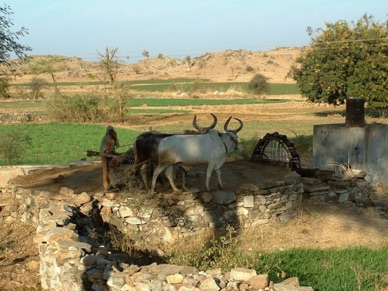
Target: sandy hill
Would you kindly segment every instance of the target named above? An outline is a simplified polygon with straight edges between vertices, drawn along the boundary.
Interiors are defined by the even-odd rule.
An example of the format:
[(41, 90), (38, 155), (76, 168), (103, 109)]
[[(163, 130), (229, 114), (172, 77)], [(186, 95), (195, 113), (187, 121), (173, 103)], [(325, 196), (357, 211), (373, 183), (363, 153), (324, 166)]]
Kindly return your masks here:
[[(268, 51), (227, 50), (222, 52), (212, 53), (209, 52), (198, 57), (193, 57), (189, 59), (176, 59), (161, 55), (156, 58), (146, 58), (135, 63), (121, 65), (118, 74), (118, 79), (125, 80), (162, 79), (177, 78), (203, 78), (218, 82), (239, 81), (243, 82), (248, 81), (257, 73), (265, 75), (270, 83), (294, 83), (293, 79), (287, 78), (287, 74), (291, 66), (300, 54), (302, 48), (279, 48), (274, 50)], [(58, 60), (54, 63), (55, 69), (56, 82), (80, 82), (91, 81), (93, 76), (102, 77), (98, 62), (89, 62), (76, 57), (71, 58), (56, 56), (32, 56), (29, 64), (20, 66), (18, 70), (21, 76), (16, 79), (16, 82), (29, 82), (34, 76), (31, 71), (31, 64), (44, 60), (49, 61), (54, 59)], [(38, 76), (52, 82), (50, 74), (42, 74)]]

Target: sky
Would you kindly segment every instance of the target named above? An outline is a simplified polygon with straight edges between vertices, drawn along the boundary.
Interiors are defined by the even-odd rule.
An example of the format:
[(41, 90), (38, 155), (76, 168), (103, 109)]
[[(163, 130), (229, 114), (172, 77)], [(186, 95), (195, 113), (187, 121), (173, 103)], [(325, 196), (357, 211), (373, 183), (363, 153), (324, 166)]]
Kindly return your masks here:
[(222, 0), (77, 0), (9, 0), (5, 3), (10, 6), (14, 14), (10, 16), (14, 24), (12, 31), (18, 30), (23, 26), (28, 29), (29, 34), (19, 39), (20, 43), (32, 47), (31, 55), (59, 55), (71, 57), (75, 56), (90, 61), (98, 60), (98, 52), (104, 53), (107, 47), (117, 48), (120, 59), (127, 62), (135, 62), (143, 58), (142, 51), (148, 51), (151, 58), (161, 54), (171, 57), (183, 59), (188, 56), (193, 57), (209, 52), (216, 52), (241, 49), (252, 51), (266, 51), (281, 47), (291, 47), (307, 45), (311, 42), (306, 30), (309, 26), (313, 29), (325, 28), (325, 22), (333, 23), (339, 20), (356, 21), (366, 14), (373, 16), (376, 21), (385, 22), (388, 18), (388, 0)]

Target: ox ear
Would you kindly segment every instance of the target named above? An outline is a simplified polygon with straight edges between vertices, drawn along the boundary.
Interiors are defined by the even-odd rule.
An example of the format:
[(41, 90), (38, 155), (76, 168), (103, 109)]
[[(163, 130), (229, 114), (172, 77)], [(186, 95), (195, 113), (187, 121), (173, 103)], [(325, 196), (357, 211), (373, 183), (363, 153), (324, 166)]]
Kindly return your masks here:
[(229, 123), (232, 117), (233, 116), (230, 116), (225, 123), (224, 128), (225, 132), (230, 131), (232, 131), (236, 133), (240, 131), (243, 127), (243, 122), (239, 119), (237, 118), (233, 118), (236, 120), (240, 123), (240, 126), (238, 128), (233, 130), (229, 129), (228, 128)]

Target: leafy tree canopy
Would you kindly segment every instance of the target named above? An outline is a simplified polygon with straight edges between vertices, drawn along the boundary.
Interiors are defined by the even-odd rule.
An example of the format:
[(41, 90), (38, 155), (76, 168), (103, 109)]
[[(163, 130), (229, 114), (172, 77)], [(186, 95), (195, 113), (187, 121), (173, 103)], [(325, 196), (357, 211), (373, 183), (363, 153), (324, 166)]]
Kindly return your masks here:
[(292, 67), (289, 73), (297, 82), (302, 94), (313, 102), (327, 102), (331, 104), (342, 104), (347, 97), (364, 98), (368, 105), (377, 108), (388, 108), (388, 20), (384, 23), (375, 22), (373, 17), (365, 14), (356, 22), (349, 23), (342, 20), (332, 23), (326, 23), (326, 28), (314, 31), (308, 27), (308, 33), (312, 41), (311, 45), (305, 49)]
[(18, 42), (20, 37), (28, 33), (27, 29), (22, 26), (20, 30), (13, 32), (11, 29), (13, 25), (12, 19), (9, 16), (13, 14), (13, 13), (9, 5), (5, 5), (2, 7), (0, 7), (0, 64), (8, 64), (11, 58), (11, 54), (15, 54), (19, 58), (25, 57), (27, 51), (31, 51), (31, 48), (29, 46), (23, 45)]

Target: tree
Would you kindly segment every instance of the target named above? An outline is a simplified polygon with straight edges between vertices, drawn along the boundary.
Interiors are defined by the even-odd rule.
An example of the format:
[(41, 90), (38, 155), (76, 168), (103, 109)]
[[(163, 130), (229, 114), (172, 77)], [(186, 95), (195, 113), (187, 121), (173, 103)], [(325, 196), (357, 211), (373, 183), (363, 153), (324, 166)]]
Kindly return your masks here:
[(18, 41), (20, 37), (28, 33), (27, 29), (22, 26), (20, 30), (13, 32), (10, 30), (13, 25), (12, 19), (9, 16), (13, 14), (13, 13), (9, 5), (5, 5), (2, 7), (0, 7), (0, 64), (4, 64), (8, 65), (11, 58), (11, 53), (15, 54), (18, 58), (22, 58), (26, 56), (26, 52), (32, 50), (30, 46), (20, 44)]
[(10, 80), (9, 76), (2, 76), (4, 77), (0, 77), (0, 97), (3, 98), (9, 98), (11, 97), (9, 93), (10, 81)]
[(37, 61), (31, 64), (31, 70), (35, 75), (46, 74), (46, 73), (50, 75), (54, 84), (56, 84), (56, 73), (62, 71), (64, 68), (64, 61), (66, 61), (67, 60), (63, 57), (55, 56), (49, 56), (46, 58), (37, 60)]
[(267, 82), (267, 77), (259, 73), (256, 73), (250, 81), (248, 87), (251, 90), (256, 94), (259, 94), (268, 93), (270, 89), (269, 86), (269, 84)]
[(143, 57), (148, 58), (150, 57), (149, 52), (145, 50), (143, 50), (142, 55)]
[(106, 53), (102, 54), (97, 51), (98, 55), (99, 55), (100, 61), (99, 60), (100, 67), (103, 71), (105, 76), (109, 79), (110, 83), (113, 84), (116, 80), (117, 73), (119, 68), (120, 62), (117, 56), (118, 52), (118, 48), (114, 48), (106, 47), (105, 52)]
[(128, 92), (127, 85), (122, 82), (118, 82), (116, 79), (118, 70), (121, 63), (117, 56), (118, 48), (113, 48), (107, 47), (104, 55), (99, 53), (100, 59), (100, 66), (104, 72), (105, 76), (108, 77), (113, 90), (112, 91), (115, 102), (113, 104), (116, 109), (115, 112), (118, 113), (118, 118), (120, 122), (124, 122), (125, 118), (126, 96), (127, 98)]
[(33, 77), (29, 86), (31, 90), (32, 99), (35, 100), (39, 98), (39, 97), (43, 97), (43, 95), (42, 90), (47, 86), (47, 82), (43, 79), (37, 77)]
[(185, 59), (186, 64), (187, 62), (188, 67), (188, 71), (191, 71), (191, 67), (193, 66), (191, 57), (190, 56), (186, 56)]
[(342, 104), (347, 97), (363, 97), (369, 106), (383, 108), (388, 108), (388, 21), (384, 23), (374, 22), (373, 17), (365, 14), (356, 22), (349, 23), (342, 20), (332, 23), (326, 23), (326, 29), (319, 29), (315, 32), (308, 27), (308, 33), (312, 41), (311, 45), (304, 51), (291, 68), (289, 73), (296, 81), (303, 95), (313, 102), (327, 102), (331, 104)]
[(9, 5), (5, 5), (2, 7), (0, 7), (0, 66), (5, 65), (6, 70), (2, 74), (0, 78), (0, 97), (6, 98), (10, 98), (9, 89), (10, 76), (15, 73), (15, 69), (10, 62), (12, 54), (16, 55), (20, 59), (26, 56), (26, 52), (31, 50), (30, 46), (23, 45), (18, 42), (20, 37), (28, 33), (27, 29), (23, 27), (19, 30), (14, 32), (10, 30), (13, 25), (12, 19), (9, 16), (13, 14), (13, 13)]

